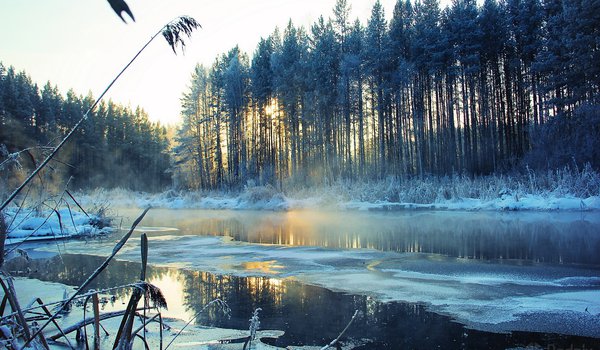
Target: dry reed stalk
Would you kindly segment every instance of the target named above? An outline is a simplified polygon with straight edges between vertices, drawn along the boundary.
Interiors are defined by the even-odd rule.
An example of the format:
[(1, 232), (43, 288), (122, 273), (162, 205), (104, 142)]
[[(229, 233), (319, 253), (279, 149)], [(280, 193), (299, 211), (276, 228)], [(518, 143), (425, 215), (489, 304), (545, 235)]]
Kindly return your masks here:
[(121, 239), (115, 246), (111, 254), (81, 285), (76, 291), (53, 315), (36, 333), (32, 338), (31, 336), (24, 346), (26, 346), (30, 343), (32, 339), (40, 333), (61, 313), (65, 305), (70, 304), (76, 297), (84, 292), (86, 287), (107, 267), (109, 263), (123, 247), (131, 236), (137, 226), (141, 221), (144, 217), (150, 208), (146, 208), (142, 214), (135, 220), (130, 229)]

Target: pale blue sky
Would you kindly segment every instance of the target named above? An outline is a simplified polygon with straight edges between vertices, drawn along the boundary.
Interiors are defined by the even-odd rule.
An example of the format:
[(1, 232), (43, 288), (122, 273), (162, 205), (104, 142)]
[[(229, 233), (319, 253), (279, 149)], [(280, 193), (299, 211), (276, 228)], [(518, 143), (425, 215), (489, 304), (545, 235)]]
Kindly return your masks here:
[[(179, 120), (180, 98), (189, 82), (191, 73), (196, 63), (210, 65), (218, 55), (239, 44), (242, 50), (251, 55), (260, 37), (266, 37), (278, 26), (284, 29), (290, 17), (296, 25), (308, 27), (321, 15), (330, 17), (336, 0), (126, 0), (136, 18), (136, 23), (125, 24), (116, 16), (106, 0), (0, 0), (0, 60), (6, 66), (12, 65), (18, 70), (24, 70), (42, 87), (48, 79), (65, 93), (70, 87), (84, 96), (89, 90), (97, 97), (120, 70), (152, 35), (165, 24), (180, 15), (190, 15), (203, 25), (188, 41), (185, 55), (174, 55), (164, 40), (160, 37), (144, 52), (112, 89), (108, 97), (117, 102), (134, 107), (140, 104), (149, 114), (151, 119), (173, 124)], [(360, 18), (365, 24), (375, 0), (348, 0), (352, 7), (351, 18)], [(389, 19), (396, 0), (381, 0)]]

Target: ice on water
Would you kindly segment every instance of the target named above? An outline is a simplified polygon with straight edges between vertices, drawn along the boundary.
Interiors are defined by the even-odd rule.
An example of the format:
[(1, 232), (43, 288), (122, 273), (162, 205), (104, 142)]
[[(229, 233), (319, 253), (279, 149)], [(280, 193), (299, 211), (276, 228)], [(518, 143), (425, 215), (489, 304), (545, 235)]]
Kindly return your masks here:
[[(524, 266), (514, 263), (492, 263), (425, 253), (402, 253), (369, 249), (338, 249), (310, 246), (265, 245), (234, 241), (226, 237), (216, 237), (164, 235), (150, 238), (150, 263), (222, 274), (241, 276), (265, 275), (275, 278), (288, 278), (338, 291), (368, 295), (383, 301), (397, 301), (426, 304), (431, 311), (446, 314), (469, 326), (484, 329), (499, 327), (501, 331), (519, 330), (519, 320), (536, 313), (557, 314), (563, 317), (584, 318), (589, 321), (600, 320), (600, 279), (596, 270), (580, 267), (554, 265), (546, 266), (531, 264)], [(139, 261), (138, 240), (132, 240), (128, 249), (118, 255), (119, 259)], [(69, 253), (91, 253), (88, 245), (81, 242), (70, 242), (65, 246)], [(583, 335), (599, 337), (600, 332), (591, 322), (588, 329), (578, 331)], [(102, 255), (110, 251), (113, 242), (106, 242), (101, 249), (94, 249), (92, 253)], [(553, 331), (542, 327), (539, 331)]]

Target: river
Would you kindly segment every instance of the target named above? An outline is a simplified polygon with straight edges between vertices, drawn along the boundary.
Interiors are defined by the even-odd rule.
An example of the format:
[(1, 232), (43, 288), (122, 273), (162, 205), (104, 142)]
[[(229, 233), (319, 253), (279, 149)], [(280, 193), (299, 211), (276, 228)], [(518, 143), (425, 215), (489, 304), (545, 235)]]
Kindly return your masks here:
[[(284, 336), (267, 341), (276, 346), (324, 345), (336, 337), (357, 310), (362, 314), (345, 333), (344, 341), (358, 349), (436, 348), (449, 349), (501, 349), (534, 345), (540, 348), (600, 348), (600, 214), (593, 212), (469, 212), (439, 211), (361, 212), (294, 211), (288, 212), (152, 209), (122, 252), (92, 287), (103, 288), (134, 282), (139, 274), (139, 233), (148, 233), (150, 250), (148, 280), (163, 289), (169, 304), (166, 316), (189, 320), (206, 304), (217, 297), (223, 299), (231, 308), (230, 318), (215, 312), (204, 313), (195, 321), (201, 324), (242, 329), (246, 329), (253, 310), (260, 307), (261, 328), (286, 331)], [(121, 234), (116, 233), (108, 239), (39, 244), (33, 254), (44, 255), (59, 250), (61, 255), (51, 255), (30, 277), (73, 285), (79, 284), (109, 253)], [(129, 209), (114, 210), (126, 228), (141, 211)]]

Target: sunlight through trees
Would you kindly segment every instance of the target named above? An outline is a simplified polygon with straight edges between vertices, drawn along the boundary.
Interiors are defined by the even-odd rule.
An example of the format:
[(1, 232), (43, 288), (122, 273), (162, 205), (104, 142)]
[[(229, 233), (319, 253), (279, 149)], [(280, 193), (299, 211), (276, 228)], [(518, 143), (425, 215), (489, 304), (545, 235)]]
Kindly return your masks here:
[(524, 0), (487, 0), (479, 7), (475, 0), (455, 0), (450, 7), (441, 9), (438, 0), (409, 1), (398, 0), (388, 24), (382, 5), (376, 1), (366, 25), (349, 22), (350, 5), (344, 0), (337, 0), (332, 19), (319, 18), (309, 29), (295, 27), (291, 20), (281, 35), (278, 29), (260, 41), (251, 60), (237, 48), (217, 58), (212, 68), (197, 67), (183, 101), (183, 126), (179, 131), (176, 157), (183, 168), (178, 169), (177, 186), (197, 188), (239, 187), (250, 180), (263, 184), (325, 184), (338, 179), (381, 179), (389, 176), (402, 177), (461, 174), (476, 175), (512, 170), (527, 155), (527, 162), (540, 167), (591, 162), (597, 168), (598, 158), (583, 149), (567, 148), (571, 159), (556, 163), (537, 146), (551, 142), (545, 125), (550, 121), (563, 125), (575, 117), (593, 133), (595, 129), (592, 114), (573, 114), (581, 105), (598, 103), (600, 84), (593, 62), (597, 62), (598, 48), (593, 39), (600, 27), (597, 17), (582, 15), (594, 13), (596, 4), (584, 1)]

